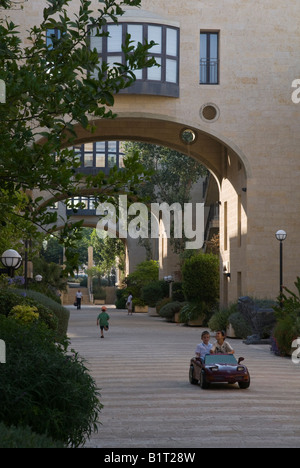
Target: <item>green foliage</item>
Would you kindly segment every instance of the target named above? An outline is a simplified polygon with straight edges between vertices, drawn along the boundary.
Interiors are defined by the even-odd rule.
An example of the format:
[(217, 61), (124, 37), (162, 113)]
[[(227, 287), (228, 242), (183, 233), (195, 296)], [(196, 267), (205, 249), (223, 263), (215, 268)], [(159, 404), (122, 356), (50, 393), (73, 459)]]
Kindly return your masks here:
[(209, 319), (212, 313), (212, 309), (211, 305), (203, 301), (201, 302), (189, 302), (185, 303), (180, 312), (180, 323), (187, 323), (194, 320), (201, 319), (203, 320), (203, 325), (205, 325)]
[[(147, 170), (153, 175), (144, 183), (137, 186), (137, 194), (149, 201), (158, 203), (167, 202), (170, 206), (175, 202), (180, 203), (182, 207), (191, 200), (191, 190), (194, 184), (203, 176), (207, 174), (207, 169), (194, 159), (169, 148), (159, 146), (146, 143), (134, 142), (128, 142), (125, 146), (125, 151), (127, 155), (137, 151), (139, 155), (139, 159)], [(183, 232), (183, 239), (174, 239), (171, 227), (171, 236), (170, 240), (173, 251), (180, 254), (185, 249), (185, 240)], [(148, 250), (150, 247), (146, 240), (142, 240), (142, 243)]]
[(171, 303), (172, 301), (173, 303), (172, 298), (168, 298), (166, 297), (160, 301), (156, 306), (156, 310), (159, 315), (160, 315), (160, 311), (165, 305)]
[(45, 292), (50, 291), (54, 292), (55, 291), (66, 291), (67, 287), (67, 279), (63, 275), (63, 267), (55, 263), (48, 263), (44, 258), (40, 257), (41, 258), (35, 258), (33, 262), (34, 270), (34, 275), (40, 275), (43, 277), (42, 284), (39, 285), (40, 288), (44, 287)]
[(36, 307), (32, 307), (27, 305), (18, 305), (14, 307), (13, 307), (8, 316), (10, 318), (15, 320), (19, 323), (28, 324), (33, 323), (38, 321), (39, 317), (38, 309)]
[(161, 301), (164, 297), (167, 297), (169, 293), (169, 288), (168, 284), (164, 281), (155, 281), (148, 284), (142, 288), (141, 293), (141, 298), (144, 302), (147, 305), (151, 307), (155, 307), (157, 303)]
[(282, 307), (278, 306), (274, 308), (277, 322), (273, 334), (277, 344), (280, 354), (285, 355), (290, 354), (292, 341), (300, 336), (300, 279), (298, 276), (295, 283), (296, 293), (286, 288), (284, 288), (285, 293), (280, 297), (278, 299), (279, 304), (282, 300)]
[(185, 301), (185, 297), (184, 295), (182, 282), (174, 282), (172, 286), (172, 297), (173, 301), (183, 302)]
[(237, 303), (235, 303), (230, 306), (230, 307), (215, 311), (208, 323), (209, 328), (213, 331), (222, 330), (226, 330), (226, 329), (229, 324), (229, 317), (237, 311)]
[(116, 294), (116, 302), (115, 304), (117, 309), (126, 309), (126, 306), (128, 294), (128, 290), (126, 289), (117, 289)]
[(164, 318), (166, 318), (167, 321), (174, 321), (174, 317), (177, 312), (178, 314), (183, 307), (184, 307), (184, 303), (175, 301), (176, 302), (170, 302), (164, 305), (159, 311), (159, 315)]
[[(79, 254), (76, 250), (76, 242), (80, 234), (81, 222), (72, 225), (67, 221), (57, 235), (58, 214), (56, 210), (47, 210), (53, 203), (80, 195), (83, 179), (87, 190), (96, 194), (100, 202), (108, 200), (118, 191), (135, 185), (143, 180), (145, 172), (136, 155), (126, 158), (124, 171), (111, 170), (108, 176), (102, 173), (85, 178), (78, 170), (80, 165), (73, 147), (76, 137), (76, 125), (80, 126), (92, 134), (95, 128), (91, 122), (98, 119), (115, 117), (112, 108), (115, 96), (119, 91), (132, 85), (135, 81), (135, 70), (156, 65), (155, 60), (149, 52), (153, 44), (140, 44), (135, 48), (128, 37), (123, 44), (124, 61), (111, 67), (100, 61), (97, 51), (90, 48), (89, 27), (94, 27), (98, 37), (103, 37), (102, 26), (109, 21), (116, 22), (124, 13), (124, 6), (140, 6), (141, 0), (125, 0), (121, 2), (105, 0), (98, 5), (99, 9), (91, 10), (91, 1), (79, 0), (77, 11), (69, 15), (69, 0), (51, 0), (43, 11), (42, 24), (35, 24), (26, 34), (26, 43), (22, 39), (19, 27), (4, 14), (0, 17), (0, 78), (6, 82), (6, 103), (0, 105), (1, 138), (0, 143), (0, 226), (17, 235), (13, 230), (15, 226), (19, 229), (19, 238), (34, 239), (38, 234), (41, 225), (51, 234), (55, 234), (61, 244), (65, 245), (65, 254), (68, 262), (66, 271), (71, 271), (79, 265)], [(47, 46), (45, 38), (49, 29), (56, 29), (61, 32), (59, 40), (53, 38), (52, 47)], [(42, 197), (34, 199), (31, 194), (34, 189), (54, 196), (50, 201)], [(9, 7), (10, 2), (3, 0), (4, 9)]]
[(32, 431), (29, 427), (17, 427), (13, 426), (9, 427), (0, 422), (0, 449), (31, 448), (64, 448), (63, 443), (55, 442), (50, 438), (44, 435), (37, 434)]
[(237, 338), (244, 339), (253, 334), (252, 328), (249, 323), (246, 322), (246, 321), (241, 314), (238, 311), (233, 313), (229, 316), (229, 322), (232, 325), (235, 332), (235, 335)]
[[(69, 310), (65, 308), (59, 304), (55, 301), (41, 293), (35, 291), (27, 290), (26, 293), (26, 303), (36, 306), (41, 315), (45, 309), (50, 310), (52, 314), (56, 317), (57, 321), (57, 334), (59, 339), (64, 339), (67, 333), (68, 325), (70, 314)], [(14, 290), (14, 292), (24, 298), (24, 290)]]
[(26, 307), (36, 308), (39, 315), (39, 321), (45, 323), (47, 327), (57, 333), (57, 339), (61, 339), (66, 335), (60, 335), (58, 331), (58, 325), (59, 321), (52, 310), (44, 305), (42, 303), (28, 297), (24, 297), (24, 290), (9, 289), (1, 290), (0, 288), (0, 315), (8, 316), (14, 308), (19, 306), (23, 308)]
[(219, 296), (219, 261), (218, 257), (212, 254), (204, 254), (200, 253), (186, 260), (183, 266), (182, 272), (183, 278), (183, 290), (187, 301), (199, 303), (204, 302), (210, 305), (214, 305), (217, 301)]
[(56, 344), (55, 335), (42, 324), (24, 325), (0, 315), (0, 338), (6, 342), (7, 362), (1, 368), (0, 393), (0, 419), (6, 426), (29, 427), (37, 434), (44, 434), (56, 441), (60, 441), (65, 445), (76, 447), (81, 446), (97, 427), (99, 413), (102, 407), (99, 401), (99, 392), (82, 359), (76, 354), (68, 356), (63, 349)]
[(159, 274), (159, 267), (157, 261), (152, 260), (141, 262), (138, 266), (137, 264), (136, 270), (132, 273), (124, 280), (127, 285), (128, 291), (131, 291), (133, 296), (134, 302), (137, 304), (136, 300), (138, 300), (141, 306), (143, 302), (142, 297), (142, 288), (149, 284), (158, 280)]

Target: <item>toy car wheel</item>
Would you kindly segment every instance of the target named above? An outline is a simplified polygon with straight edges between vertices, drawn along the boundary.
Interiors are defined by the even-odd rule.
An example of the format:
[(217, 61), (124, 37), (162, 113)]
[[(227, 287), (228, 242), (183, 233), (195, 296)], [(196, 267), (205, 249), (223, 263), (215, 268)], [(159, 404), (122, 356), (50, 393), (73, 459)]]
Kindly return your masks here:
[(189, 382), (194, 385), (195, 385), (199, 382), (195, 379), (194, 378), (194, 366), (192, 365), (190, 365), (189, 374)]
[(250, 378), (248, 382), (239, 382), (238, 384), (240, 389), (248, 389), (250, 386)]
[(202, 370), (200, 376), (200, 385), (202, 389), (207, 389), (209, 387), (209, 383), (208, 383), (206, 378), (205, 371)]

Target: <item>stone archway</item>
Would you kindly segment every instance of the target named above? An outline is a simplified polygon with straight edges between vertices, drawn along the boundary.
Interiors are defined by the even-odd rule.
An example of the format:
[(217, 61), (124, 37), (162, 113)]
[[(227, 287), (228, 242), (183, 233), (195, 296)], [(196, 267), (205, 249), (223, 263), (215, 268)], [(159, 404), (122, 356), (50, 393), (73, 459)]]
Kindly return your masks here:
[[(92, 134), (79, 126), (76, 128), (77, 138), (75, 143), (80, 144), (95, 141), (117, 140), (122, 141), (140, 141), (168, 147), (196, 159), (208, 168), (213, 175), (217, 183), (219, 191), (220, 217), (220, 276), (221, 280), (220, 293), (221, 303), (225, 305), (229, 302), (236, 300), (238, 296), (247, 292), (247, 274), (248, 268), (246, 250), (247, 224), (247, 182), (251, 177), (251, 168), (248, 160), (241, 150), (226, 138), (203, 130), (199, 125), (176, 121), (170, 117), (149, 115), (135, 113), (129, 114), (120, 113), (116, 119), (90, 121), (95, 128)], [(187, 141), (183, 137), (186, 130), (192, 134), (192, 141)], [(168, 261), (162, 274), (171, 273), (169, 270)]]

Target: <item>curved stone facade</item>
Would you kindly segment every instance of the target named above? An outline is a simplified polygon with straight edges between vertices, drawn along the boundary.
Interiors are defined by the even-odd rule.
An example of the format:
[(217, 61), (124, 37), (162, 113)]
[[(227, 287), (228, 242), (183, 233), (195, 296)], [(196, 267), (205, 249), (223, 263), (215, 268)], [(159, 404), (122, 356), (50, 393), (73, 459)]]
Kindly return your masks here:
[[(299, 177), (300, 173), (300, 106), (292, 102), (292, 81), (300, 76), (300, 4), (298, 0), (291, 0), (288, 4), (282, 0), (258, 0), (250, 3), (237, 0), (173, 0), (169, 2), (158, 0), (142, 0), (142, 10), (130, 9), (121, 21), (136, 24), (163, 25), (179, 29), (178, 71), (179, 97), (145, 94), (141, 90), (117, 96), (115, 110), (118, 114), (117, 120), (96, 122), (97, 130), (92, 139), (137, 140), (169, 146), (197, 159), (207, 166), (216, 178), (220, 192), (221, 283), (221, 301), (225, 304), (234, 300), (240, 295), (275, 298), (279, 291), (279, 244), (275, 237), (277, 229), (285, 229), (289, 235), (284, 243), (284, 284), (291, 287), (299, 272), (300, 243), (299, 239), (300, 225), (299, 215), (300, 203)], [(200, 54), (205, 54), (200, 47), (200, 33), (218, 33), (217, 71), (211, 82), (200, 83)], [(24, 32), (41, 18), (43, 1), (32, 0), (24, 5), (24, 10), (12, 14), (22, 26)], [(195, 142), (186, 145), (181, 136), (184, 129), (194, 130)], [(90, 142), (91, 135), (79, 129), (78, 142)], [(213, 44), (206, 51), (206, 59), (212, 58)], [(223, 274), (224, 265), (231, 276)], [(73, 0), (71, 8), (77, 3)], [(99, 6), (95, 0), (92, 5)]]

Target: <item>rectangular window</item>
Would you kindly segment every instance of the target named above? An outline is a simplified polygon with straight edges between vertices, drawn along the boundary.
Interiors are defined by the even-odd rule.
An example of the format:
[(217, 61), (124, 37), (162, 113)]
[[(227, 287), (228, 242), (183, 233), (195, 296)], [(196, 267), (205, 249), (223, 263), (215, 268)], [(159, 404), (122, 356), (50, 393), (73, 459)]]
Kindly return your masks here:
[(107, 28), (109, 35), (107, 38), (107, 53), (111, 53), (120, 52), (122, 49), (122, 42), (123, 44), (122, 37), (122, 25), (108, 25)]
[(224, 221), (223, 225), (224, 233), (224, 251), (227, 251), (228, 247), (228, 238), (227, 240), (228, 234), (228, 206), (226, 201), (224, 204)]
[(241, 195), (238, 195), (238, 204), (237, 211), (238, 209), (237, 218), (237, 222), (238, 220), (237, 227), (237, 235), (238, 233), (237, 239), (238, 243), (238, 247), (241, 247), (242, 243), (242, 206)]
[(148, 29), (148, 42), (154, 41), (156, 44), (151, 48), (150, 53), (151, 54), (161, 54), (162, 52), (162, 27), (158, 26), (150, 26), (149, 24)]
[(99, 168), (104, 168), (105, 166), (105, 152), (104, 154), (98, 153), (96, 153), (96, 167)]
[(94, 163), (93, 165), (93, 153), (85, 153), (84, 156), (84, 166), (87, 167), (93, 167)]
[(200, 35), (200, 84), (219, 84), (219, 32), (201, 32)]
[(103, 38), (96, 35), (98, 31), (97, 32), (97, 28), (93, 28), (95, 29), (91, 29), (90, 36), (90, 47), (92, 50), (96, 49), (98, 53), (98, 54), (102, 54), (103, 40)]
[(55, 28), (51, 29), (47, 29), (46, 36), (46, 44), (48, 49), (53, 49), (53, 43), (61, 38), (61, 32), (59, 29)]

